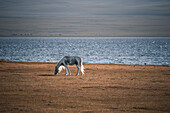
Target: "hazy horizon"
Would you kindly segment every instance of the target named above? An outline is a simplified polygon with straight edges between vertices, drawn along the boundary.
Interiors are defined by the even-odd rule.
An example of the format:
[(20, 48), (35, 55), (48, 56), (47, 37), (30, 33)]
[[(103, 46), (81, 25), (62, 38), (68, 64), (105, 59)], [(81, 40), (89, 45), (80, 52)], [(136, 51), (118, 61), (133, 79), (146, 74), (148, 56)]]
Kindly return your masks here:
[(10, 0), (6, 1), (0, 1), (0, 37), (18, 36), (25, 37), (23, 36), (42, 37), (170, 37), (170, 0), (143, 0), (142, 1), (136, 0), (88, 0), (84, 1), (76, 0), (48, 0), (50, 1), (42, 0), (31, 0), (27, 1), (19, 0)]

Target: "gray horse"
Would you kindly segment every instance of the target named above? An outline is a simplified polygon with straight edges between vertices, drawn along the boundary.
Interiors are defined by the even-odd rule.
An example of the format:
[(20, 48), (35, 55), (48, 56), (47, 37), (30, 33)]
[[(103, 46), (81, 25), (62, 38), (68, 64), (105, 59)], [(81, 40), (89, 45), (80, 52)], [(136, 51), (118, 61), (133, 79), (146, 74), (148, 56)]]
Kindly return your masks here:
[(60, 60), (55, 68), (55, 70), (54, 75), (55, 75), (60, 72), (61, 72), (62, 69), (65, 69), (66, 71), (66, 76), (67, 74), (67, 70), (70, 76), (71, 74), (69, 70), (68, 65), (72, 65), (76, 64), (77, 69), (77, 73), (76, 76), (79, 75), (79, 66), (81, 69), (81, 75), (85, 74), (84, 73), (83, 61), (82, 58), (81, 58), (77, 56), (65, 56), (60, 59), (62, 60)]

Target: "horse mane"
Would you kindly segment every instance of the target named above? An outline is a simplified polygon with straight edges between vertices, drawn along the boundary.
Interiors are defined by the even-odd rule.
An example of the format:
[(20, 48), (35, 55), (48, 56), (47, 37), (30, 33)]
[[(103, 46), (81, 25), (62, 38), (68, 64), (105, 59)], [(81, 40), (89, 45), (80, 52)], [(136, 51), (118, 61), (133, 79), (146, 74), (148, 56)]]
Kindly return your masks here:
[(60, 73), (62, 70), (62, 69), (66, 69), (65, 68), (62, 64), (58, 69)]
[(62, 59), (66, 56), (63, 56), (58, 62), (58, 63), (62, 61)]

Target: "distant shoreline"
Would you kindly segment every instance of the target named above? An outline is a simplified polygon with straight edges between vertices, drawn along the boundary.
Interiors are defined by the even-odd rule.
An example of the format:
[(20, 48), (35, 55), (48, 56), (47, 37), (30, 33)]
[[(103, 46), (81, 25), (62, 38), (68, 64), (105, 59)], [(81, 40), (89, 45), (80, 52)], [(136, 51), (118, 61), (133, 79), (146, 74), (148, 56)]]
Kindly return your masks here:
[[(84, 63), (82, 64), (93, 65), (118, 65), (122, 66), (120, 65), (125, 66), (165, 66), (170, 67), (170, 65), (149, 65), (145, 64), (147, 65), (133, 64), (120, 64), (106, 63)], [(27, 61), (12, 61), (4, 60), (0, 60), (0, 64), (1, 62), (10, 63), (18, 63), (31, 64), (56, 64), (59, 62), (35, 62), (29, 61), (31, 62)]]
[(138, 39), (145, 38), (170, 38), (170, 36), (60, 36), (62, 37), (58, 36), (0, 36), (0, 38), (133, 38), (131, 39), (136, 38), (140, 38)]

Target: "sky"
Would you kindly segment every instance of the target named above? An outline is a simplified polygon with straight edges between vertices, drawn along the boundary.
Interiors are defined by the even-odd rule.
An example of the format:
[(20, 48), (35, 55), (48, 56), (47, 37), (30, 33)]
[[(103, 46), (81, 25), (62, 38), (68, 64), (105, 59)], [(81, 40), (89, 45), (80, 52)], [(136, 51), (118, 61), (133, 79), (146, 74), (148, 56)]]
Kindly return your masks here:
[(0, 0), (0, 37), (7, 36), (47, 36), (51, 37), (62, 36), (72, 37), (77, 36), (108, 37), (129, 37), (158, 36), (170, 36), (170, 0)]

